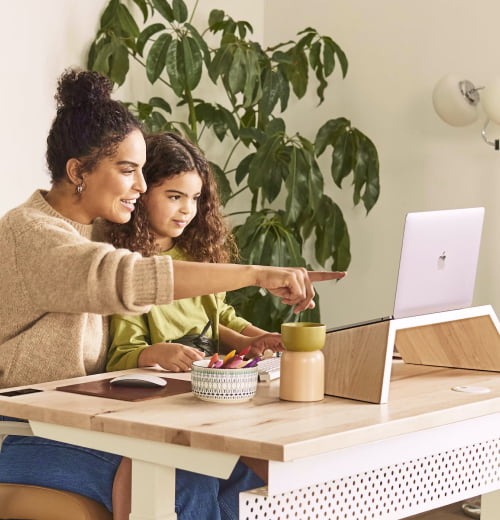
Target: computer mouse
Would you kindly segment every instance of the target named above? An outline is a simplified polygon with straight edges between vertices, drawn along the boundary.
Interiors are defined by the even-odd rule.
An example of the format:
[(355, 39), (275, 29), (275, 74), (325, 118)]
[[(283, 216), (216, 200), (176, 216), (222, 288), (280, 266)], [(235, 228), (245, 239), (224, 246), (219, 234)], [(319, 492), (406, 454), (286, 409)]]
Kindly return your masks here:
[(167, 381), (163, 378), (154, 375), (146, 374), (125, 374), (114, 378), (109, 381), (111, 385), (116, 386), (122, 386), (145, 387), (162, 387), (166, 385)]

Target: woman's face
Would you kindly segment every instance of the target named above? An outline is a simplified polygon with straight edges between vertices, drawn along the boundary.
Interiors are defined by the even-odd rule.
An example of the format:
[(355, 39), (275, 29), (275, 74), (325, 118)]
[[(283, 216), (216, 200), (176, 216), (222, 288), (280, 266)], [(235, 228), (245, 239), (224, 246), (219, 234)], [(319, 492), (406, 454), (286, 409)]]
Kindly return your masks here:
[(83, 219), (90, 223), (96, 218), (100, 217), (116, 223), (124, 223), (129, 221), (136, 202), (141, 193), (146, 192), (146, 185), (142, 173), (142, 168), (146, 159), (146, 147), (142, 133), (138, 130), (134, 130), (120, 143), (115, 154), (101, 160), (92, 172), (84, 175), (84, 189), (80, 197), (80, 206), (83, 213)]
[(146, 209), (151, 230), (155, 235), (157, 245), (165, 252), (173, 246), (173, 239), (181, 235), (186, 227), (196, 215), (198, 201), (202, 188), (202, 179), (196, 171), (187, 171), (163, 180), (160, 184), (149, 187), (144, 199), (144, 204)]

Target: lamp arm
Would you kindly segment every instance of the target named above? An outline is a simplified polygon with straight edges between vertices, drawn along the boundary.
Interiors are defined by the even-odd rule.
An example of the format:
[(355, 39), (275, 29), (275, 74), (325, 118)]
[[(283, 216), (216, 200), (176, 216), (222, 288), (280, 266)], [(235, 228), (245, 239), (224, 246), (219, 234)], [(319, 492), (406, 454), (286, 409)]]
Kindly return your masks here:
[(487, 137), (486, 133), (486, 129), (489, 123), (489, 119), (486, 119), (486, 120), (482, 129), (481, 132), (483, 139), (487, 144), (493, 146), (495, 150), (499, 151), (500, 147), (500, 139), (490, 140)]

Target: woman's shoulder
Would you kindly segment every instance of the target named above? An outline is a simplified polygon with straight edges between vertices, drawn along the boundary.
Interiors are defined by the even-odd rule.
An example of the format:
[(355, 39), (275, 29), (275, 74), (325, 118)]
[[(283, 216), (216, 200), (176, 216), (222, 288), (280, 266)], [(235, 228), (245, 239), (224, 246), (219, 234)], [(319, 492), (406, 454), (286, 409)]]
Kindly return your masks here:
[(14, 234), (19, 237), (25, 234), (36, 233), (39, 238), (46, 233), (50, 233), (58, 229), (90, 238), (92, 231), (92, 226), (75, 223), (63, 217), (46, 202), (43, 196), (43, 190), (37, 190), (29, 199), (20, 205), (10, 210), (4, 215), (0, 221), (0, 227), (7, 229)]

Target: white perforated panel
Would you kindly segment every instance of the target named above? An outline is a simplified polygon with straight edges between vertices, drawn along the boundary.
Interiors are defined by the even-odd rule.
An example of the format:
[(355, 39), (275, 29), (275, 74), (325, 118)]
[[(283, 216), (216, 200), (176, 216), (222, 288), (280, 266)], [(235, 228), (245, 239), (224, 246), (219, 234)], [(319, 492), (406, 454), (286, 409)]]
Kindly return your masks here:
[(403, 518), (500, 488), (500, 439), (496, 439), (386, 467), (297, 490), (273, 496), (267, 496), (267, 487), (240, 494), (240, 520), (289, 520), (293, 519), (308, 520), (322, 519), (327, 520), (368, 520), (382, 518), (386, 520)]

